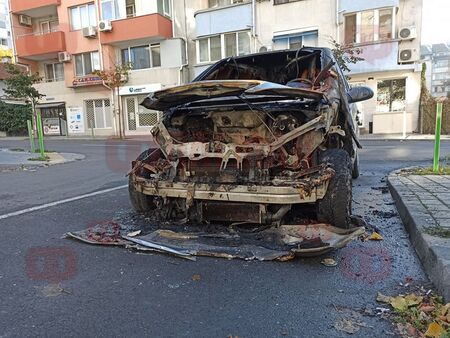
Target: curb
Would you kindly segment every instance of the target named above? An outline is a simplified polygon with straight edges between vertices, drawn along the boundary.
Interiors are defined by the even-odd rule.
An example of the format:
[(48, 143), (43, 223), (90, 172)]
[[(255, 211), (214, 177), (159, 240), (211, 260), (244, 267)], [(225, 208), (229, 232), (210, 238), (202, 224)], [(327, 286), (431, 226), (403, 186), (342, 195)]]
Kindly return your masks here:
[(432, 236), (420, 231), (429, 225), (429, 219), (425, 218), (426, 210), (422, 205), (423, 212), (417, 212), (417, 205), (413, 206), (402, 198), (402, 193), (411, 193), (402, 185), (395, 182), (398, 180), (398, 171), (388, 174), (387, 182), (392, 196), (394, 200), (399, 214), (405, 227), (409, 234), (411, 242), (420, 260), (425, 271), (437, 290), (444, 298), (447, 302), (450, 301), (450, 239), (446, 239)]

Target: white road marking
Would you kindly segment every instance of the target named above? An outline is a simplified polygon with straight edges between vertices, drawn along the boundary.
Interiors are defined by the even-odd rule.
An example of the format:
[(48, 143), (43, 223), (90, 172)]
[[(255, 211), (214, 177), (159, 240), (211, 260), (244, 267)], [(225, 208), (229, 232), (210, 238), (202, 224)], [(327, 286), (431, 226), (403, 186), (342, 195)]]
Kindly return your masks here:
[(2, 215), (0, 215), (0, 220), (9, 218), (44, 209), (62, 204), (71, 202), (86, 198), (95, 196), (126, 188), (129, 185), (123, 185), (116, 187), (102, 190), (94, 192), (65, 199), (33, 207), (13, 212)]

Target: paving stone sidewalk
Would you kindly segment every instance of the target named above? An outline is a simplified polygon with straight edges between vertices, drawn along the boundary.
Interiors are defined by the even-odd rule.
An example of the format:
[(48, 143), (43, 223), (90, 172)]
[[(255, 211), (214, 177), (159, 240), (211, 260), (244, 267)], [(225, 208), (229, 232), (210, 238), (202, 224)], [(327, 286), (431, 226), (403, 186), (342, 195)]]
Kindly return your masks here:
[(411, 241), (423, 265), (425, 270), (436, 287), (446, 300), (450, 302), (450, 238), (446, 238), (450, 232), (450, 176), (442, 175), (408, 175), (396, 172), (388, 176), (388, 184), (401, 218), (410, 235)]

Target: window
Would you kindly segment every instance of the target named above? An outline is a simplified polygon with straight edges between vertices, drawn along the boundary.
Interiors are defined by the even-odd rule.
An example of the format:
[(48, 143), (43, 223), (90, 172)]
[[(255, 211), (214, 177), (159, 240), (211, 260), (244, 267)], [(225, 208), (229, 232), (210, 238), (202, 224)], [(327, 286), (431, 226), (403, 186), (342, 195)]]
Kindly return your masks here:
[(117, 1), (113, 0), (102, 0), (101, 3), (101, 14), (102, 20), (113, 20), (117, 18), (118, 16), (119, 10)]
[(8, 46), (8, 40), (3, 38), (0, 39), (0, 44), (3, 46)]
[(42, 34), (46, 34), (57, 31), (58, 29), (58, 21), (52, 21), (46, 20), (48, 21), (43, 21), (40, 23), (41, 31)]
[(126, 48), (121, 50), (123, 64), (127, 64), (130, 63), (133, 70), (144, 69), (155, 67), (161, 67), (160, 46), (158, 43), (157, 45), (148, 45), (132, 47)]
[(126, 0), (126, 14), (127, 18), (131, 18), (135, 16), (136, 16), (135, 1), (133, 0)]
[(91, 4), (87, 4), (75, 7), (70, 8), (71, 30), (79, 30), (85, 27), (92, 26), (96, 26), (96, 17), (95, 6), (92, 2)]
[(352, 15), (349, 15), (345, 17), (345, 42), (348, 44), (356, 43), (357, 25), (357, 18), (356, 14)]
[(226, 57), (250, 54), (251, 50), (250, 45), (250, 32), (246, 31), (240, 32), (228, 33), (199, 39), (197, 42), (198, 56), (197, 60), (199, 63), (216, 61)]
[(378, 81), (377, 88), (377, 112), (393, 112), (404, 111), (406, 108), (405, 102), (406, 92), (406, 79), (394, 79), (390, 80), (386, 80)]
[(111, 119), (112, 121), (111, 113), (111, 107), (109, 99), (99, 99), (95, 100), (89, 100), (85, 101), (86, 111), (86, 115), (89, 128), (111, 128)]
[(383, 9), (378, 9), (365, 11), (352, 14), (346, 15), (344, 20), (345, 24), (345, 44), (362, 43), (369, 43), (374, 41), (389, 40), (394, 37), (394, 24), (393, 16), (395, 12), (394, 8), (387, 8)]
[(300, 0), (274, 0), (274, 5), (276, 5), (288, 3), (298, 1)]
[(162, 10), (163, 14), (170, 17), (171, 15), (170, 0), (162, 0)]
[(46, 64), (45, 67), (45, 77), (47, 82), (63, 81), (64, 79), (64, 67), (62, 63), (54, 63), (52, 64)]
[(393, 38), (392, 31), (393, 23), (392, 10), (390, 9), (384, 9), (379, 11), (379, 32), (378, 36), (379, 40), (388, 40)]
[(86, 53), (78, 54), (74, 56), (75, 62), (75, 75), (79, 77), (80, 76), (85, 76), (91, 74), (95, 70), (100, 70), (100, 61), (99, 54), (96, 50), (96, 52), (90, 52)]
[(239, 3), (243, 3), (245, 1), (243, 0), (209, 0), (208, 3), (209, 4), (209, 8), (213, 8), (226, 6)]
[(317, 46), (318, 38), (318, 31), (318, 30), (305, 32), (290, 36), (277, 36), (273, 38), (274, 44), (274, 50), (281, 50), (285, 49), (296, 50), (305, 46)]

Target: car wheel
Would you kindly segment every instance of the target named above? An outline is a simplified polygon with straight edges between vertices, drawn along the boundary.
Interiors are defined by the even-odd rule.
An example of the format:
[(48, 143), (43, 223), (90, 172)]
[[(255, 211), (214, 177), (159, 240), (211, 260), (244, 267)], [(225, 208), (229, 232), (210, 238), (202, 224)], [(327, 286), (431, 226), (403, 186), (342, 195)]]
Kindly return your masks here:
[(320, 222), (329, 223), (340, 228), (350, 228), (350, 222), (352, 195), (352, 166), (350, 156), (345, 150), (339, 149), (329, 149), (321, 154), (319, 157), (320, 163), (329, 163), (335, 172), (334, 177), (330, 180), (327, 191), (323, 199), (319, 200), (316, 204), (317, 210), (317, 217)]
[(357, 151), (355, 154), (355, 158), (353, 164), (352, 173), (352, 177), (353, 179), (357, 179), (358, 178), (360, 174), (359, 167), (359, 157)]
[(133, 181), (132, 175), (130, 175), (129, 178), (129, 182), (128, 186), (130, 201), (135, 211), (139, 213), (144, 213), (148, 212), (152, 210), (156, 207), (151, 196), (148, 196), (137, 190), (136, 189), (134, 184)]

